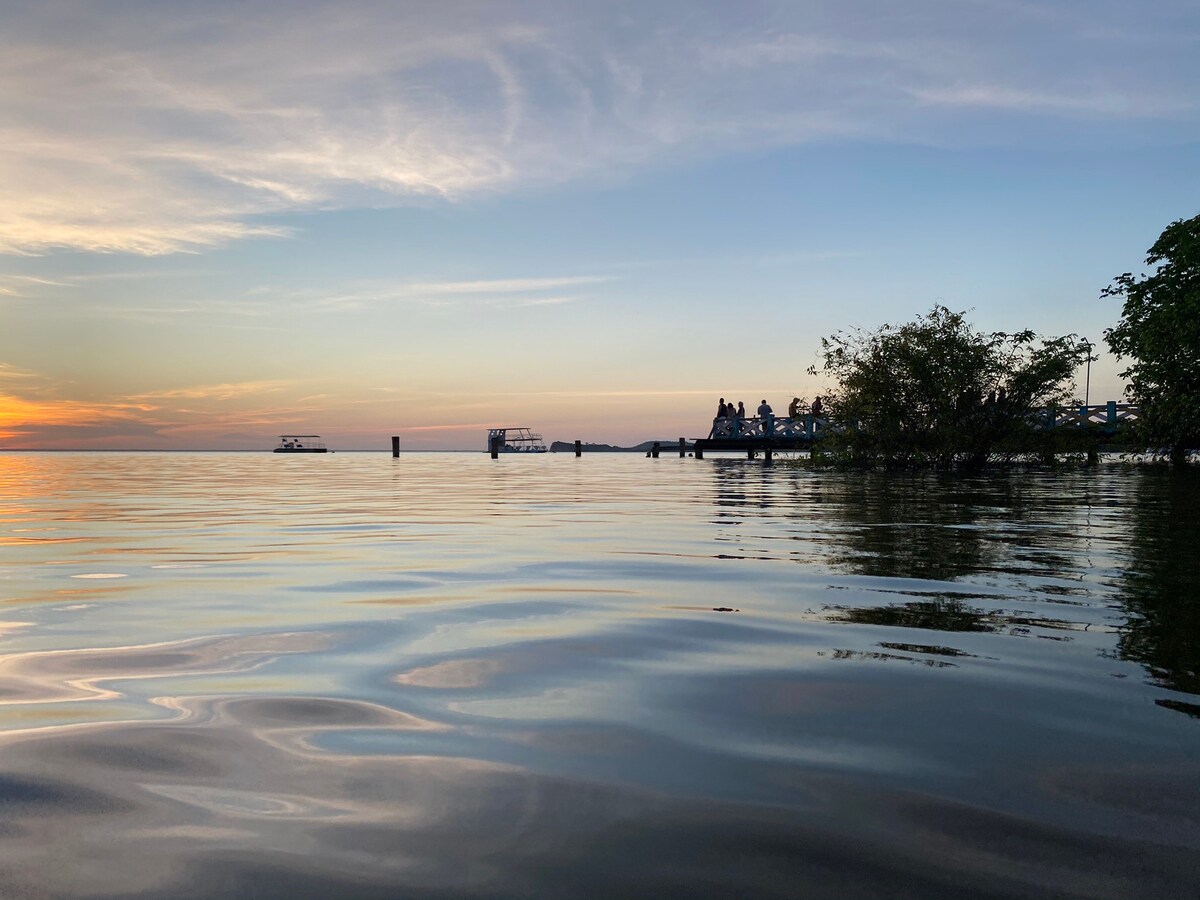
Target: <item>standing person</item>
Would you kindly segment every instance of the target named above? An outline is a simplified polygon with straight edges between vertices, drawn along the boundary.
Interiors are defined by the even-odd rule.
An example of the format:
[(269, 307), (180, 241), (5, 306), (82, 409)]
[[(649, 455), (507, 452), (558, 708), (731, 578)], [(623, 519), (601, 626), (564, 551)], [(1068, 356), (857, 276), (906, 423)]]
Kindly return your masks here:
[(739, 401), (737, 404), (736, 414), (739, 420), (745, 419), (745, 411), (743, 402)]
[(764, 437), (770, 437), (773, 433), (774, 421), (773, 410), (764, 398), (760, 404), (757, 411), (762, 423)]
[(812, 415), (818, 418), (821, 414), (822, 408), (822, 402), (819, 394), (814, 400), (811, 406)]
[(799, 408), (802, 402), (799, 397), (794, 397), (788, 407), (788, 412), (789, 418), (795, 419), (800, 415)]
[(728, 418), (732, 409), (732, 405), (727, 403), (723, 397), (720, 400), (716, 417), (713, 424), (712, 437), (718, 437), (728, 433)]

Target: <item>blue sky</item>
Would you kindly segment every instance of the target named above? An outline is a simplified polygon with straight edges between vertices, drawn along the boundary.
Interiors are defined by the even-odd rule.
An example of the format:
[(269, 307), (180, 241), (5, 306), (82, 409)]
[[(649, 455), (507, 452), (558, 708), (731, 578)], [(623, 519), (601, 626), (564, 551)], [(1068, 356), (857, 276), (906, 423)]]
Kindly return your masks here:
[[(319, 431), (335, 447), (385, 448), (390, 433), (415, 448), (477, 448), (488, 425), (530, 424), (552, 438), (621, 442), (704, 434), (718, 394), (783, 407), (794, 393), (811, 397), (822, 384), (807, 374), (823, 334), (909, 319), (938, 303), (969, 311), (980, 328), (1101, 336), (1120, 311), (1098, 294), (1116, 273), (1139, 270), (1145, 251), (1168, 222), (1200, 213), (1200, 11), (1194, 3), (923, 1), (906, 4), (813, 2), (733, 4), (391, 3), (55, 3), (0, 6), (0, 317), (0, 446), (257, 448), (282, 431)], [(1104, 357), (1092, 367), (1092, 401), (1118, 398), (1118, 364)]]

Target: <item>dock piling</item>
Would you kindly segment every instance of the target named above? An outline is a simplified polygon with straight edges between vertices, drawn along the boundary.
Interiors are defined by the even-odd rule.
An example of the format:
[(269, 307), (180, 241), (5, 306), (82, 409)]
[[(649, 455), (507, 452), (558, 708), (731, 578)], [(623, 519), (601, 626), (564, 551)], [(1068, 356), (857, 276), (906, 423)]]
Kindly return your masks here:
[(678, 446), (679, 456), (681, 459), (686, 457), (686, 442), (684, 437), (680, 437), (678, 441)]
[(581, 457), (582, 447), (581, 440), (577, 439), (574, 442), (574, 453), (577, 458)]
[(392, 436), (391, 438), (392, 454), (393, 458), (398, 458), (400, 450), (400, 440), (399, 436)]

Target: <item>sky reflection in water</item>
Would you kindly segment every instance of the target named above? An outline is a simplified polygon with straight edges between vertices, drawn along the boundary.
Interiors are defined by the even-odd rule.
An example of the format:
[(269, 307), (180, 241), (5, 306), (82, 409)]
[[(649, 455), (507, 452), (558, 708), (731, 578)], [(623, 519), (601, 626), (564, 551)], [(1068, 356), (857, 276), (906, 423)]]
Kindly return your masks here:
[(335, 455), (321, 459), (228, 454), (0, 454), (0, 809), (0, 879), (15, 896), (327, 896), (566, 895), (957, 896), (1191, 896), (1200, 877), (1199, 636), (1194, 589), (1200, 479), (1126, 467), (971, 479), (822, 473), (724, 458), (702, 461), (615, 456), (488, 460), (484, 455)]

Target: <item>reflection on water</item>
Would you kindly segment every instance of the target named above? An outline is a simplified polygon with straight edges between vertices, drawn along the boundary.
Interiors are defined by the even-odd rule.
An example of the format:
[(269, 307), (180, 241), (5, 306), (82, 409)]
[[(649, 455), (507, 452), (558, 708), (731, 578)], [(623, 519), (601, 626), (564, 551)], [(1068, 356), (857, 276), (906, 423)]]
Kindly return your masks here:
[(901, 896), (1194, 896), (1200, 869), (1197, 654), (1200, 641), (1194, 586), (1200, 482), (1192, 475), (1120, 467), (965, 479), (832, 473), (728, 459), (676, 460), (614, 455), (489, 461), (484, 454), (338, 454), (327, 459), (279, 459), (267, 454), (0, 454), (0, 895), (9, 896)]
[[(1143, 663), (1159, 685), (1190, 694), (1200, 694), (1200, 595), (1197, 591), (1198, 561), (1200, 557), (1200, 480), (1191, 472), (1152, 471), (1144, 478), (1137, 504), (1131, 510), (1130, 561), (1122, 571), (1118, 595), (1127, 620), (1118, 641), (1117, 652), (1122, 658)], [(1160, 698), (1160, 703), (1200, 716), (1200, 704), (1183, 702), (1180, 698)]]

